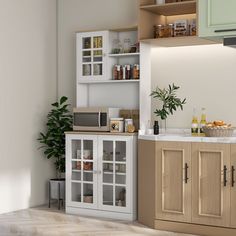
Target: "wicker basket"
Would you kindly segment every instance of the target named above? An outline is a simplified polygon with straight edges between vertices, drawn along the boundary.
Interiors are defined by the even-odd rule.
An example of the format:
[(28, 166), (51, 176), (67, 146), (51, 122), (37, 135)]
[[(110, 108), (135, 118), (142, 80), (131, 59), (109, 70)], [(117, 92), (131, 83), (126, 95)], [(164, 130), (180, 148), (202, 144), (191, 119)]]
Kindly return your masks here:
[(205, 126), (204, 128), (203, 126), (203, 130), (207, 138), (208, 137), (231, 137), (233, 134), (235, 128), (233, 127), (226, 128), (224, 127), (209, 127)]

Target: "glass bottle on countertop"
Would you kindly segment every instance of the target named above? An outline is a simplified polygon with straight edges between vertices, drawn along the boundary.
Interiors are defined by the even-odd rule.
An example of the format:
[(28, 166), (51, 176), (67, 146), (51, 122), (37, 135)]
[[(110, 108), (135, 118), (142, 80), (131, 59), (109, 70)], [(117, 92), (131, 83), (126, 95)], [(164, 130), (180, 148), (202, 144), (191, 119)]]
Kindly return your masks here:
[(201, 110), (201, 114), (200, 129), (200, 134), (201, 136), (205, 136), (203, 129), (203, 128), (206, 124), (206, 110), (207, 109), (203, 108)]
[(194, 107), (193, 112), (192, 123), (191, 128), (191, 132), (192, 136), (197, 136), (198, 134), (198, 119), (196, 114), (196, 110)]

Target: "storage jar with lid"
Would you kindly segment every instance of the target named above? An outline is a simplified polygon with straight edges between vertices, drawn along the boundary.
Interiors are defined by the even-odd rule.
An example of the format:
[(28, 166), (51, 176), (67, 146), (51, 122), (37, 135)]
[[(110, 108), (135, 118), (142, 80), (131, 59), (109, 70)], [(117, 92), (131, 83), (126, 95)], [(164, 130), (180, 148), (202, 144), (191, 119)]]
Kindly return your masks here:
[(124, 131), (124, 119), (122, 118), (111, 118), (110, 121), (110, 132), (115, 132), (120, 133)]

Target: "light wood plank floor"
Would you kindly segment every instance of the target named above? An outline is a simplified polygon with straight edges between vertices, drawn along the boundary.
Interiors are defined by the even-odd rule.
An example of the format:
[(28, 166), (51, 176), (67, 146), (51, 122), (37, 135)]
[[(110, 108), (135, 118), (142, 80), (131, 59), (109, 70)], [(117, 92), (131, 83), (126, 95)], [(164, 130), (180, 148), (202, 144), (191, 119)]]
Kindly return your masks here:
[(57, 211), (49, 210), (46, 208), (31, 208), (31, 209), (14, 212), (0, 215), (0, 236), (97, 236), (117, 236), (115, 235), (130, 236), (144, 235), (151, 236), (182, 236), (185, 234), (179, 234), (161, 231), (152, 230), (136, 223), (130, 223), (119, 221), (114, 221), (84, 217), (80, 217), (71, 215), (66, 215), (65, 213)]

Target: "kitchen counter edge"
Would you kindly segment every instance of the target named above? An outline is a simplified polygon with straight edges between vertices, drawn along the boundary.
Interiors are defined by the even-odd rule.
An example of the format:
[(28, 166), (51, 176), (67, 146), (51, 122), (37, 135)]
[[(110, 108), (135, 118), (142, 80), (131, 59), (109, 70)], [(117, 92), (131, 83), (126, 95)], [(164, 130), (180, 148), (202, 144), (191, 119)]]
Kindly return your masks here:
[(159, 141), (170, 141), (177, 142), (175, 141), (184, 142), (192, 142), (219, 143), (236, 143), (236, 136), (230, 137), (196, 137), (188, 135), (174, 134), (170, 134), (164, 135), (166, 134), (152, 135), (148, 135), (144, 134), (146, 135), (140, 135), (139, 134), (138, 139), (142, 140)]

